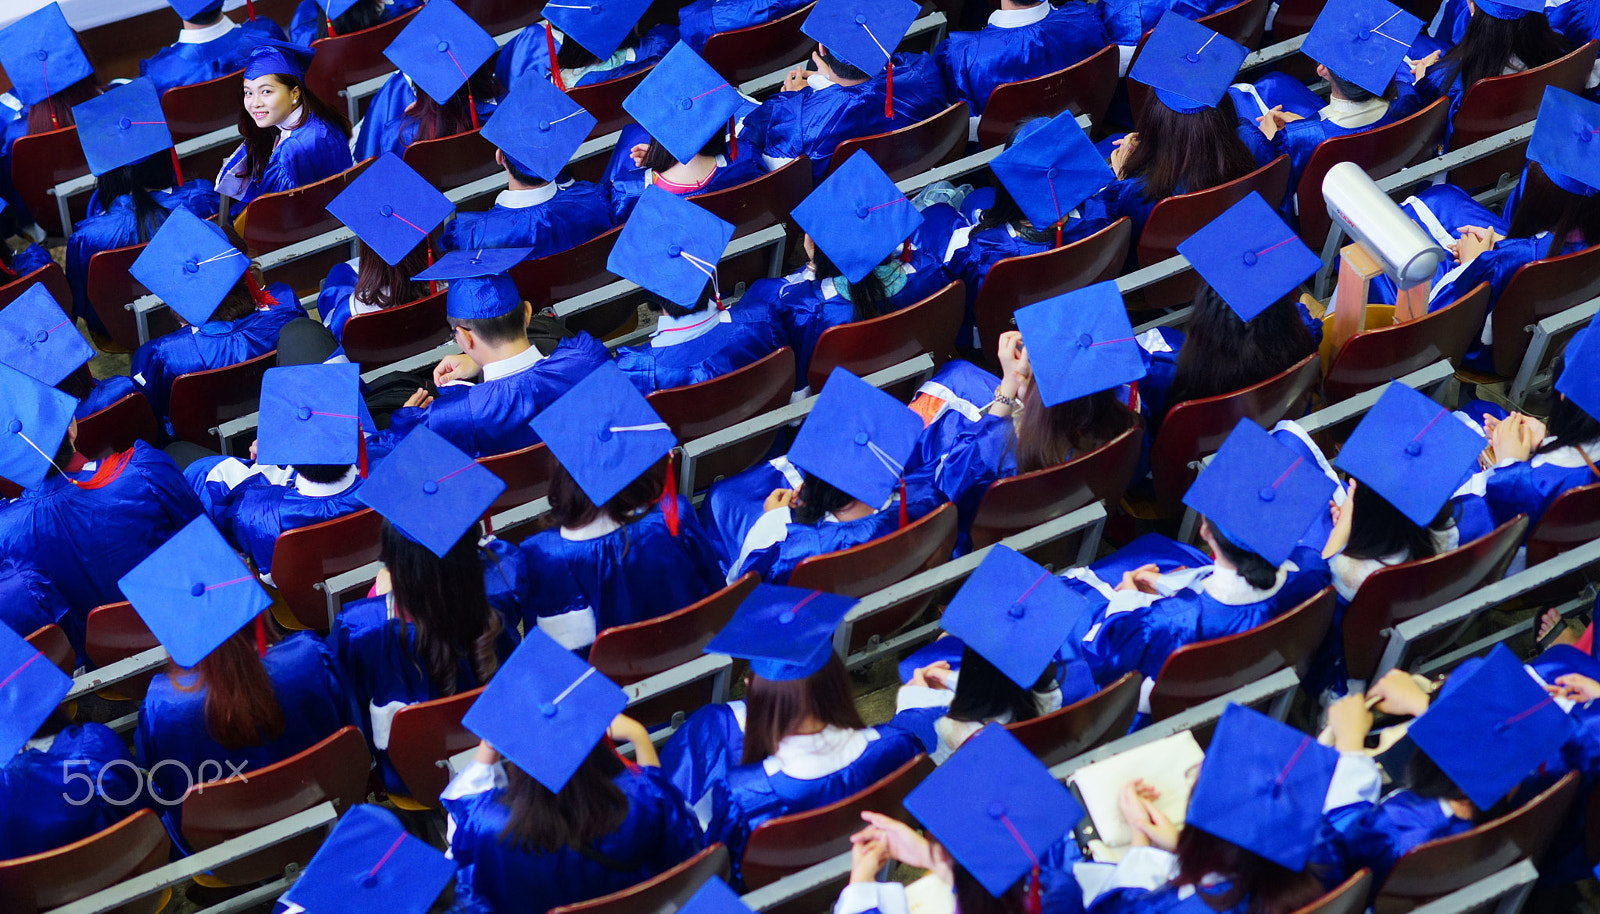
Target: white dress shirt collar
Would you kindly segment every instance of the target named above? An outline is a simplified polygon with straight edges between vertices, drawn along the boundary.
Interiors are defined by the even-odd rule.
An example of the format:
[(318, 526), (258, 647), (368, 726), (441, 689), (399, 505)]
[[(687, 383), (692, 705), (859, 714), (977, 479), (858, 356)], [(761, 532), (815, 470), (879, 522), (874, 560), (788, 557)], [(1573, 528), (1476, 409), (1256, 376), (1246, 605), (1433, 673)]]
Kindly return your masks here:
[(530, 345), (527, 349), (517, 355), (499, 361), (484, 365), (482, 369), (482, 377), (484, 381), (493, 381), (516, 375), (532, 367), (543, 358), (543, 354), (535, 346)]
[(1044, 20), (1048, 15), (1052, 7), (1049, 2), (1040, 2), (1034, 6), (1021, 9), (999, 9), (991, 13), (988, 19), (988, 24), (998, 28), (1018, 28), (1037, 23)]
[(181, 30), (177, 40), (177, 44), (202, 44), (221, 38), (240, 26), (224, 16), (218, 22), (204, 28), (192, 29), (186, 28)]

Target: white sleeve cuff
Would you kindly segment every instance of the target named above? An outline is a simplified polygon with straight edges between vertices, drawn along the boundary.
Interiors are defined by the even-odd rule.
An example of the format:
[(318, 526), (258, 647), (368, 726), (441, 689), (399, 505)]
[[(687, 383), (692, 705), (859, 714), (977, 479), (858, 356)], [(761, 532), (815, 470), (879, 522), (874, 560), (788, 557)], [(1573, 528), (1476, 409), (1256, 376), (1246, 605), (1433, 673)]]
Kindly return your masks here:
[(948, 707), (953, 700), (954, 691), (923, 686), (903, 685), (897, 692), (896, 713), (912, 709)]
[(1119, 77), (1126, 76), (1134, 54), (1136, 46), (1130, 45), (1119, 45)]
[(1132, 888), (1153, 891), (1164, 886), (1177, 874), (1177, 860), (1175, 854), (1150, 846), (1131, 847), (1099, 890), (1101, 894), (1123, 888)]
[(1323, 809), (1325, 813), (1361, 802), (1376, 803), (1381, 793), (1382, 784), (1380, 771), (1374, 760), (1360, 753), (1341, 753), (1333, 777), (1326, 795)]
[(834, 914), (862, 914), (875, 909), (883, 914), (907, 914), (908, 910), (904, 886), (899, 883), (850, 883), (843, 889), (834, 909)]
[(504, 789), (507, 784), (503, 763), (485, 764), (475, 760), (452, 779), (440, 796), (441, 800), (453, 800), (488, 792), (494, 789)]

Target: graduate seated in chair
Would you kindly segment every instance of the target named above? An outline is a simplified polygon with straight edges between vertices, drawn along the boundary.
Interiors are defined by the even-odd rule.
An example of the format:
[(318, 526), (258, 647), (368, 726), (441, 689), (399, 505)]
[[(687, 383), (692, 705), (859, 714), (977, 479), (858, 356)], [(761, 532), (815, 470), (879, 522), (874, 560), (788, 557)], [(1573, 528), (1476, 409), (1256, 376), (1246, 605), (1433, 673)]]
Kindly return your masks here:
[(73, 322), (51, 296), (44, 283), (37, 283), (0, 310), (0, 361), (41, 383), (70, 395), (77, 402), (72, 417), (81, 420), (139, 390), (133, 379), (125, 375), (112, 375), (98, 382), (90, 373), (89, 364), (95, 353), (79, 332)]
[(6, 62), (6, 76), (11, 84), (0, 105), (0, 203), (0, 232), (22, 234), (36, 245), (45, 243), (45, 233), (23, 203), (19, 191), (12, 182), (10, 153), (13, 142), (23, 137), (45, 133), (75, 125), (74, 107), (101, 94), (101, 84), (58, 4), (50, 2), (0, 29), (0, 54)]
[(201, 506), (170, 458), (145, 442), (95, 463), (83, 463), (72, 446), (76, 435), (73, 398), (9, 367), (0, 365), (6, 397), (0, 404), (0, 427), (13, 429), (0, 438), (0, 476), (23, 488), (22, 497), (0, 504), (0, 557), (32, 565), (57, 589), (67, 604), (67, 614), (59, 620), (83, 663), (84, 624), (90, 611), (99, 606), (124, 600), (117, 580), (201, 512)]
[(289, 321), (307, 316), (290, 287), (278, 282), (263, 290), (246, 254), (233, 245), (222, 230), (184, 210), (174, 211), (131, 267), (132, 276), (175, 311), (187, 326), (141, 345), (131, 359), (132, 376), (150, 400), (157, 418), (165, 420), (172, 383), (180, 375), (235, 365), (275, 350), (278, 332)]
[(447, 316), (462, 354), (447, 357), (435, 368), (433, 380), (438, 392), (437, 399), (421, 388), (391, 416), (389, 428), (377, 436), (377, 446), (386, 451), (413, 429), (423, 425), (475, 458), (529, 447), (540, 439), (527, 423), (583, 377), (611, 358), (605, 346), (586, 333), (561, 341), (548, 356), (530, 343), (527, 328), (533, 314), (504, 271), (524, 259), (528, 249), (500, 249), (469, 252), (451, 252), (416, 279), (448, 280)]
[(289, 41), (308, 47), (317, 40), (351, 34), (381, 24), (421, 4), (422, 0), (300, 0), (293, 12), (289, 28)]
[(1140, 39), (1145, 33), (1154, 29), (1169, 13), (1190, 20), (1197, 20), (1235, 5), (1234, 0), (1110, 0), (1096, 3), (1096, 10), (1104, 24), (1104, 30), (1110, 42), (1119, 46), (1119, 75), (1127, 75)]
[(943, 76), (949, 102), (966, 101), (971, 112), (974, 140), (978, 121), (994, 88), (1007, 83), (1023, 81), (1060, 71), (1091, 56), (1111, 43), (1094, 5), (1070, 0), (1057, 6), (1043, 0), (1000, 0), (999, 8), (989, 14), (985, 28), (977, 32), (953, 31), (934, 49), (934, 57)]
[[(507, 189), (498, 194), (491, 209), (481, 212), (460, 212), (445, 226), (440, 245), (446, 252), (491, 248), (528, 248), (532, 258), (542, 258), (574, 247), (607, 231), (613, 224), (603, 190), (594, 183), (572, 179), (563, 172), (574, 151), (583, 143), (595, 122), (593, 116), (543, 80), (530, 80), (512, 90), (482, 130), (482, 138), (496, 145), (495, 161), (507, 171)], [(549, 130), (536, 130), (543, 123)]]
[[(1567, 39), (1553, 30), (1540, 0), (1463, 0), (1471, 15), (1460, 38), (1442, 56), (1436, 51), (1413, 63), (1416, 91), (1423, 106), (1443, 96), (1450, 97), (1449, 114), (1443, 140), (1448, 149), (1453, 123), (1468, 89), (1483, 78), (1512, 74), (1547, 64), (1571, 52), (1575, 48)], [(1591, 89), (1600, 83), (1600, 74), (1592, 73), (1585, 87)]]
[(276, 22), (253, 14), (243, 23), (236, 23), (224, 15), (222, 0), (168, 0), (168, 4), (182, 19), (182, 28), (175, 43), (159, 50), (148, 59), (140, 61), (140, 75), (151, 78), (160, 93), (172, 88), (209, 81), (242, 69), (254, 46), (262, 39), (287, 40), (286, 34)]
[(534, 427), (558, 462), (548, 492), (555, 525), (522, 541), (521, 552), (529, 573), (527, 627), (536, 626), (567, 649), (585, 652), (600, 630), (654, 618), (691, 605), (723, 585), (716, 550), (699, 524), (689, 499), (677, 495), (670, 452), (678, 443), (668, 427), (616, 367), (601, 366), (533, 420)]
[(923, 54), (890, 55), (919, 12), (914, 4), (897, 0), (873, 0), (867, 22), (857, 22), (855, 6), (840, 0), (820, 0), (803, 28), (820, 43), (812, 55), (815, 71), (797, 68), (789, 73), (780, 92), (768, 98), (746, 118), (740, 140), (751, 143), (764, 157), (770, 171), (803, 156), (811, 160), (814, 178), (819, 181), (826, 172), (834, 149), (843, 141), (910, 126), (946, 108), (943, 82), (930, 56)]
[(785, 345), (781, 326), (762, 302), (724, 306), (717, 277), (717, 265), (732, 236), (733, 226), (684, 199), (655, 187), (648, 187), (610, 254), (606, 269), (646, 289), (646, 305), (659, 316), (648, 345), (618, 347), (615, 363), (642, 394), (712, 380), (756, 361)]
[(798, 11), (808, 5), (813, 0), (692, 0), (678, 9), (680, 41), (697, 53), (702, 53), (709, 38), (716, 34), (733, 31), (771, 22)]
[(678, 196), (690, 197), (747, 183), (766, 172), (766, 163), (750, 144), (738, 145), (739, 119), (755, 106), (688, 48), (680, 45), (671, 50), (622, 104), (638, 123), (624, 127), (600, 181), (609, 198), (614, 222), (626, 222), (644, 187), (653, 185)]
[[(456, 862), (455, 910), (485, 914), (533, 914), (629, 888), (690, 858), (704, 846), (703, 829), (662, 770), (648, 733), (641, 725), (620, 713), (628, 702), (622, 690), (542, 633), (532, 631), (463, 718), (464, 726), (483, 739), (471, 763), (457, 774), (441, 796), (449, 821), (451, 858)], [(632, 762), (619, 757), (612, 741), (626, 739), (635, 750)]]
[(264, 41), (253, 50), (243, 72), (243, 101), (239, 117), (239, 130), (244, 140), (222, 167), (215, 182), (219, 193), (245, 206), (262, 194), (291, 190), (335, 175), (353, 166), (349, 145), (351, 127), (344, 113), (313, 94), (303, 81), (314, 52), (311, 48), (275, 41)]
[[(594, 6), (550, 4), (543, 12), (546, 18), (543, 28), (527, 27), (500, 50), (495, 67), (496, 78), (503, 89), (513, 92), (526, 79), (544, 80), (563, 92), (578, 87), (622, 78), (655, 65), (679, 41), (676, 27), (660, 23), (639, 34), (638, 24), (646, 6), (635, 3)], [(554, 55), (555, 69), (550, 64)]]

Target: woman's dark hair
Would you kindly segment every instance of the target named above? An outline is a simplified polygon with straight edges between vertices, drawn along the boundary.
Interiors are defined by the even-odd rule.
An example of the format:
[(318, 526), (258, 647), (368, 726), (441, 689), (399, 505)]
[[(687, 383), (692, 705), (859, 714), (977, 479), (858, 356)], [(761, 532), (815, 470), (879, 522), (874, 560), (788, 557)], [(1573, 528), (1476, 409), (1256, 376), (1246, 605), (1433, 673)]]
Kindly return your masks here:
[(165, 221), (169, 211), (157, 201), (152, 193), (172, 186), (175, 181), (170, 154), (162, 152), (147, 157), (139, 161), (107, 171), (96, 179), (97, 202), (101, 208), (108, 208), (113, 200), (128, 196), (133, 206), (137, 244), (147, 242)]
[(1211, 532), (1219, 554), (1230, 562), (1251, 587), (1257, 590), (1266, 590), (1276, 583), (1278, 569), (1256, 553), (1250, 551), (1235, 543), (1216, 526), (1207, 520), (1206, 525)]
[(953, 869), (956, 910), (960, 914), (1024, 914), (1028, 876), (1022, 877), (997, 898), (993, 896), (959, 863), (955, 863)]
[(1459, 75), (1464, 89), (1468, 88), (1481, 79), (1501, 75), (1514, 56), (1530, 69), (1550, 62), (1570, 52), (1571, 45), (1552, 30), (1545, 15), (1536, 13), (1526, 14), (1515, 20), (1498, 19), (1479, 9), (1473, 12), (1460, 42), (1442, 57), (1436, 66), (1440, 71), (1442, 81), (1438, 83), (1441, 93)]
[(1325, 892), (1321, 883), (1311, 872), (1291, 870), (1190, 824), (1183, 827), (1179, 833), (1176, 851), (1178, 874), (1173, 881), (1174, 886), (1192, 886), (1199, 890), (1208, 875), (1217, 874), (1229, 881), (1227, 891), (1219, 893), (1202, 893), (1203, 900), (1215, 910), (1226, 910), (1244, 901), (1246, 914), (1286, 914), (1313, 902)]
[(1564, 395), (1556, 398), (1546, 425), (1547, 436), (1552, 440), (1536, 449), (1535, 454), (1546, 453), (1564, 447), (1583, 447), (1600, 441), (1600, 422)]
[(1354, 512), (1349, 538), (1343, 554), (1351, 558), (1373, 560), (1399, 554), (1410, 560), (1425, 558), (1436, 554), (1436, 546), (1430, 530), (1445, 527), (1454, 511), (1447, 502), (1428, 528), (1417, 525), (1369, 486), (1361, 482), (1356, 487), (1351, 508)]
[(820, 523), (826, 515), (842, 509), (856, 499), (821, 478), (805, 472), (792, 514), (795, 523), (805, 525), (814, 525)]
[(491, 57), (461, 86), (447, 99), (441, 102), (434, 99), (418, 85), (415, 101), (405, 109), (403, 117), (417, 124), (413, 142), (440, 138), (464, 133), (473, 129), (474, 118), (472, 102), (496, 98), (502, 93), (494, 73), (494, 58)]
[(349, 465), (325, 464), (297, 464), (292, 467), (297, 475), (311, 482), (326, 485), (330, 485), (343, 479), (350, 470)]
[(1123, 169), (1124, 178), (1142, 178), (1144, 199), (1156, 201), (1178, 194), (1196, 192), (1243, 177), (1256, 168), (1252, 153), (1236, 133), (1237, 119), (1234, 106), (1226, 93), (1215, 107), (1187, 113), (1174, 111), (1152, 94), (1136, 117), (1137, 144), (1126, 160)]
[(865, 80), (869, 78), (866, 72), (843, 60), (835, 55), (831, 50), (819, 45), (820, 56), (837, 77), (852, 81)]
[(27, 135), (37, 134), (75, 125), (72, 109), (76, 106), (100, 95), (102, 91), (95, 78), (91, 75), (56, 92), (29, 108), (27, 115)]
[[(384, 13), (384, 5), (382, 0), (362, 0), (353, 5), (343, 14), (333, 19), (333, 32), (340, 36), (363, 30), (381, 24)], [(328, 18), (324, 15), (319, 15), (316, 20), (315, 41), (329, 37)]]
[(865, 725), (856, 706), (848, 674), (840, 658), (834, 653), (820, 671), (802, 679), (773, 682), (752, 674), (747, 685), (746, 698), (747, 711), (742, 764), (754, 764), (773, 755), (784, 738), (794, 734), (796, 727), (809, 718), (814, 718), (823, 725), (855, 730), (863, 729)]
[(1246, 323), (1207, 285), (1198, 298), (1185, 329), (1186, 337), (1178, 355), (1173, 379), (1166, 401), (1166, 410), (1185, 401), (1231, 393), (1260, 382), (1282, 372), (1316, 351), (1316, 343), (1301, 317), (1291, 292)]
[[(196, 678), (186, 687), (173, 675), (173, 685), (181, 691), (205, 690), (203, 708), (207, 735), (222, 747), (231, 750), (264, 745), (281, 737), (285, 727), (284, 712), (275, 695), (270, 677), (257, 651), (254, 623), (245, 625), (192, 668)], [(260, 616), (269, 646), (280, 638), (269, 615)], [(177, 664), (171, 663), (168, 670), (177, 671)]]
[[(594, 65), (600, 63), (600, 59), (586, 48), (570, 35), (564, 35), (556, 54), (556, 68), (570, 70)], [(628, 47), (632, 45), (632, 37), (630, 32), (630, 38), (624, 40), (622, 47)]]
[(563, 465), (556, 463), (551, 479), (548, 495), (554, 525), (571, 529), (586, 526), (604, 513), (617, 523), (625, 524), (638, 519), (661, 498), (665, 483), (666, 465), (664, 460), (631, 482), (601, 508), (594, 505)]
[[(280, 134), (278, 126), (259, 127), (241, 102), (238, 117), (238, 129), (245, 146), (246, 181), (259, 180), (264, 173)], [(309, 117), (320, 119), (334, 127), (348, 140), (351, 134), (351, 126), (345, 114), (332, 108), (310, 91), (301, 79), (288, 74), (269, 74), (286, 94), (299, 89), (302, 109), (302, 118)]]
[(1138, 422), (1138, 416), (1118, 399), (1114, 390), (1106, 390), (1051, 406), (1044, 406), (1035, 384), (1028, 384), (1021, 397), (1023, 403), (1013, 446), (1019, 474), (1054, 466), (1106, 443)]
[[(860, 321), (882, 316), (886, 311), (884, 306), (892, 297), (875, 269), (858, 282), (848, 283), (849, 296), (852, 307), (851, 321)], [(843, 271), (836, 267), (820, 246), (813, 241), (813, 262), (815, 275), (818, 279), (829, 278), (844, 282)], [(891, 254), (890, 260), (897, 255)]]
[(1507, 230), (1508, 237), (1530, 238), (1542, 231), (1550, 232), (1549, 243), (1543, 257), (1558, 256), (1570, 236), (1577, 232), (1585, 245), (1600, 243), (1600, 196), (1586, 197), (1566, 191), (1555, 184), (1539, 164), (1529, 159), (1522, 194)]
[[(1406, 764), (1401, 780), (1403, 788), (1422, 798), (1471, 802), (1465, 794), (1426, 753), (1415, 748)], [(1473, 804), (1472, 823), (1479, 824), (1501, 816), (1516, 806), (1517, 791), (1513, 790), (1503, 797), (1487, 810), (1480, 810)]]
[(402, 534), (386, 519), (380, 537), (380, 559), (390, 573), (395, 606), (400, 617), (388, 624), (402, 627), (408, 620), (416, 628), (411, 647), (412, 659), (441, 697), (458, 692), (458, 671), (464, 658), (475, 679), (473, 686), (486, 684), (497, 669), (496, 641), (502, 630), (498, 615), (488, 605), (477, 545), (479, 527), (475, 522), (442, 558)]
[(256, 305), (248, 286), (249, 277), (253, 274), (246, 272), (228, 292), (209, 318), (212, 322), (230, 322), (246, 316), (256, 310)]
[(552, 854), (564, 848), (577, 849), (590, 845), (620, 828), (627, 818), (629, 800), (613, 780), (626, 768), (607, 741), (602, 740), (592, 750), (571, 778), (558, 793), (553, 793), (509, 760), (503, 765), (508, 783), (499, 801), (509, 809), (506, 825), (499, 835), (500, 842), (528, 851)]
[(394, 266), (389, 265), (362, 241), (359, 246), (357, 281), (354, 291), (356, 299), (384, 310), (419, 299), (427, 295), (428, 283), (410, 278), (428, 267), (429, 240), (417, 246)]
[(646, 289), (643, 297), (647, 309), (659, 313), (664, 313), (675, 318), (681, 318), (689, 315), (706, 311), (711, 307), (712, 298), (711, 289), (711, 282), (709, 278), (698, 294), (695, 307), (686, 307)]
[(993, 204), (987, 209), (982, 211), (974, 228), (974, 232), (1011, 226), (1021, 239), (1034, 244), (1052, 244), (1054, 239), (1053, 228), (1040, 229), (1033, 227), (1003, 184), (995, 183), (994, 188), (995, 196)]
[[(656, 138), (651, 137), (646, 152), (641, 161), (642, 167), (659, 173), (681, 164)], [(718, 129), (697, 154), (714, 157), (726, 154), (728, 146), (726, 132)]]
[(87, 362), (70, 373), (55, 387), (80, 401), (85, 400), (92, 393), (95, 383)]
[(946, 715), (955, 720), (976, 723), (987, 722), (1009, 714), (1011, 722), (1030, 720), (1040, 715), (1035, 693), (1048, 690), (1052, 682), (1048, 669), (1030, 689), (1019, 686), (971, 647), (964, 647), (954, 696)]

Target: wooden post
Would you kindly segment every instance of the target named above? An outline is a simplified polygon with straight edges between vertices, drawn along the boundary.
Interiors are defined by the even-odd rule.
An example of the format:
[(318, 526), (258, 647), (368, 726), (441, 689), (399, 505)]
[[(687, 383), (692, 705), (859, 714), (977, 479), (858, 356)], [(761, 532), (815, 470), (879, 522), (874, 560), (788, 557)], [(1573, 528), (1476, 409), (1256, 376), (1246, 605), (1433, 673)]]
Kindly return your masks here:
[(1333, 301), (1334, 317), (1329, 330), (1330, 339), (1326, 366), (1330, 365), (1346, 341), (1364, 328), (1368, 291), (1371, 280), (1384, 272), (1377, 261), (1358, 243), (1352, 243), (1341, 248), (1339, 274)]

